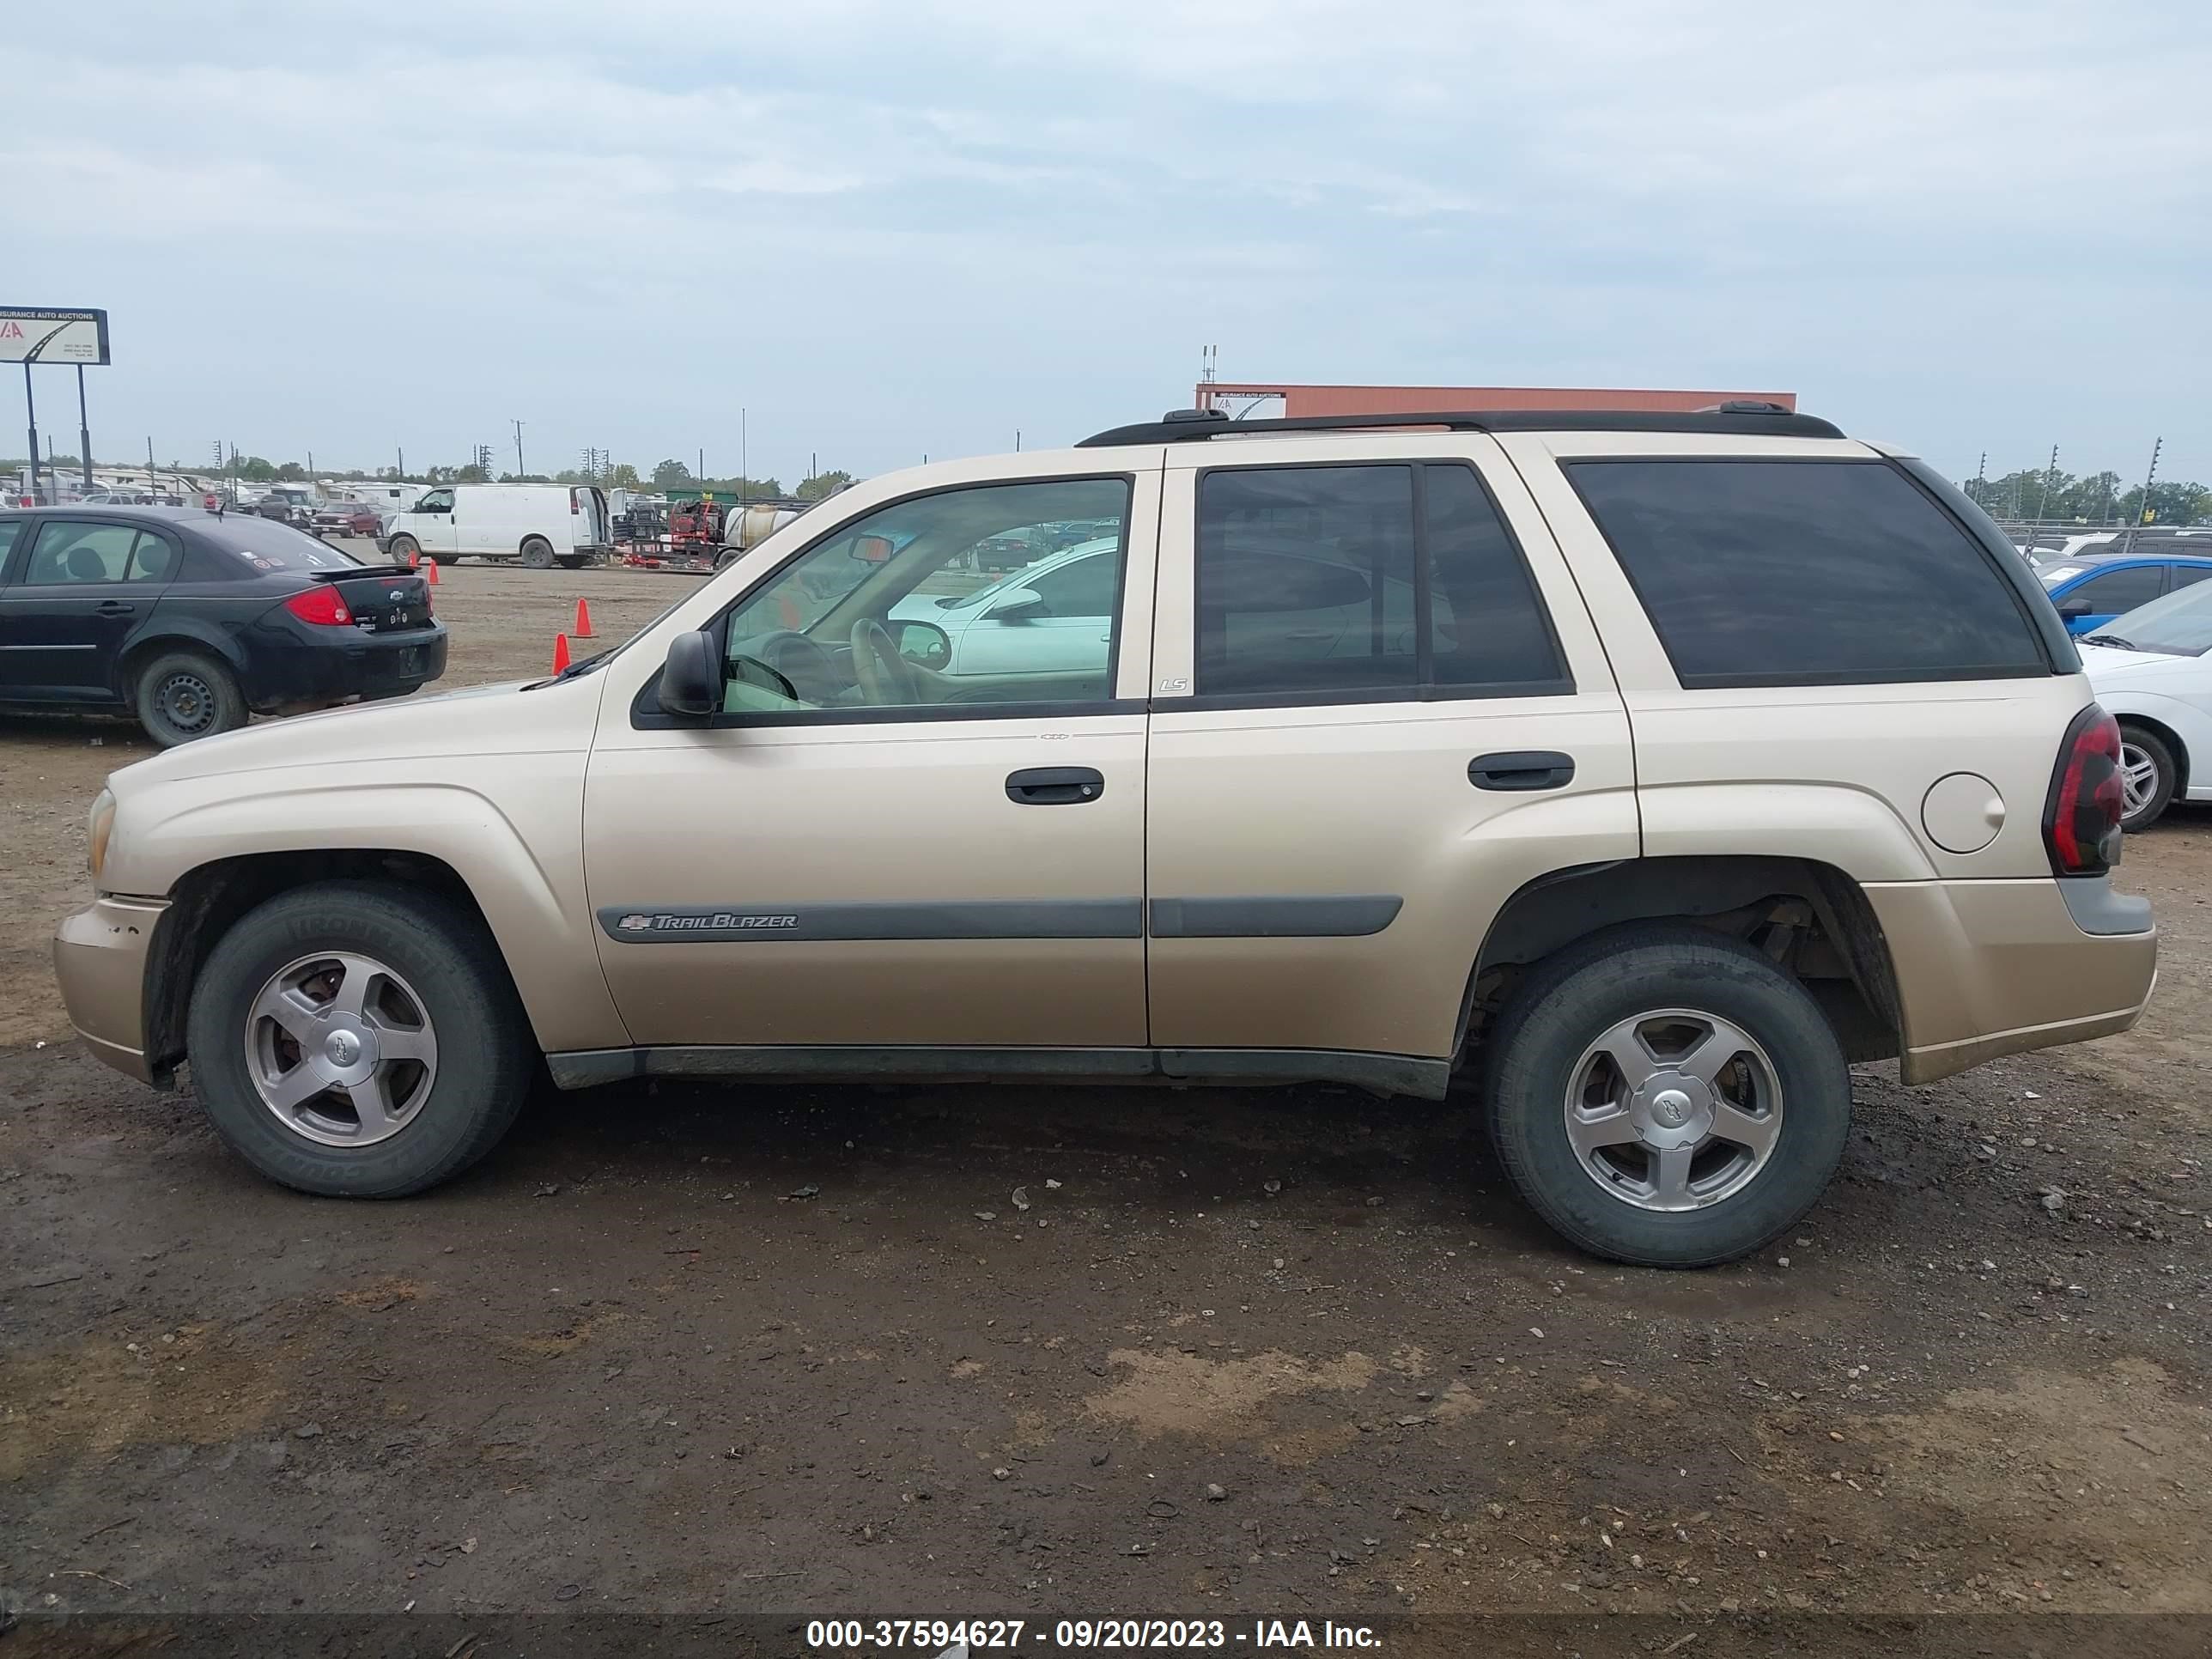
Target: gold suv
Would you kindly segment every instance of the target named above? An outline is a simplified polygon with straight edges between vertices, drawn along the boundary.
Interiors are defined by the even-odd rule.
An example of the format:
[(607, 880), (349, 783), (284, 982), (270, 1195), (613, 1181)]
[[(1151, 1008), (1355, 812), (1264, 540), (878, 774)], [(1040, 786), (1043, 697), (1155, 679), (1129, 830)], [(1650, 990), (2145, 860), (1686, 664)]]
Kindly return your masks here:
[(1231, 423), (1189, 410), (1071, 448), (929, 466), (860, 484), (787, 524), (623, 645), (548, 679), (273, 724), (183, 747), (115, 774), (89, 825), (96, 902), (61, 926), (57, 963), (74, 1022), (98, 1054), (136, 1078), (166, 1085), (182, 1064), (228, 1143), (267, 1176), (321, 1194), (398, 1196), (453, 1176), (505, 1133), (542, 1062), (563, 1088), (654, 1075), (1344, 1084), (1443, 1100), (1464, 1081), (1522, 1194), (1577, 1245), (1629, 1262), (1684, 1266), (1726, 1261), (1784, 1231), (1814, 1201), (1846, 1146), (1850, 1062), (1893, 1058), (1919, 1084), (2001, 1054), (2125, 1030), (2152, 992), (2157, 940), (2147, 905), (2110, 887), (2122, 806), (2118, 736), (2030, 570), (1980, 511), (1917, 459), (1765, 404), (1688, 415), (1527, 412)]

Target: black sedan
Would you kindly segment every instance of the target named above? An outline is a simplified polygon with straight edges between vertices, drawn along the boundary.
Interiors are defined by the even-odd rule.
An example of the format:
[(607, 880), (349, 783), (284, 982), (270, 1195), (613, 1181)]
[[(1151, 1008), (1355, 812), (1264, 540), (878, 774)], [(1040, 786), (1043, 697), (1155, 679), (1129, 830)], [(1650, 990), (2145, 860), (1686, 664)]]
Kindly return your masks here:
[(443, 674), (448, 648), (445, 628), (433, 618), (428, 585), (404, 566), (363, 563), (305, 532), (260, 517), (186, 508), (81, 506), (0, 512), (0, 706), (20, 710), (130, 713), (164, 747), (240, 726), (250, 713), (283, 714), (406, 694)]

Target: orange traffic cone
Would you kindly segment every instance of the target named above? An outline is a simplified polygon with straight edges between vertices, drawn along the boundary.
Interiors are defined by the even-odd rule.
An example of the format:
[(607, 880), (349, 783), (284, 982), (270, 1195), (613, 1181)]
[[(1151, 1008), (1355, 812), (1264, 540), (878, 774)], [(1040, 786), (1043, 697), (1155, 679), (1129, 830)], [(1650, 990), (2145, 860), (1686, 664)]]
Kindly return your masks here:
[(580, 598), (576, 604), (574, 635), (576, 639), (589, 639), (594, 637), (586, 601)]
[(418, 550), (410, 552), (408, 562), (409, 568), (413, 569), (419, 568), (421, 562), (421, 556)]
[(570, 665), (569, 640), (566, 634), (556, 635), (552, 662), (552, 673), (557, 676)]
[(439, 563), (434, 559), (428, 562), (422, 567), (428, 585), (435, 586), (440, 584)]

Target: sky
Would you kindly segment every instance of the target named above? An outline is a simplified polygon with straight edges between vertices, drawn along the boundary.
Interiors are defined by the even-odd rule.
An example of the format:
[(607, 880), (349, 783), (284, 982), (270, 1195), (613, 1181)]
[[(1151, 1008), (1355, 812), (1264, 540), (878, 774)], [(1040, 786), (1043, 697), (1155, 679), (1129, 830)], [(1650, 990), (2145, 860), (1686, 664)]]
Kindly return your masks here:
[[(95, 454), (204, 460), (216, 444), (325, 465), (459, 464), (481, 442), (511, 466), (517, 418), (530, 471), (574, 465), (587, 446), (647, 468), (665, 456), (734, 474), (744, 428), (752, 472), (795, 484), (812, 458), (866, 476), (922, 459), (1054, 445), (1187, 403), (1207, 344), (1225, 380), (1778, 388), (1854, 434), (1908, 444), (1955, 477), (2045, 465), (2137, 478), (2162, 434), (2161, 479), (2212, 476), (2212, 10), (2197, 1), (1791, 5), (1718, 0), (818, 0), (775, 8), (722, 0), (336, 4), (104, 2), (24, 9), (0, 29), (0, 303), (108, 307), (115, 363), (88, 374)], [(74, 447), (74, 385), (38, 370), (42, 426)]]

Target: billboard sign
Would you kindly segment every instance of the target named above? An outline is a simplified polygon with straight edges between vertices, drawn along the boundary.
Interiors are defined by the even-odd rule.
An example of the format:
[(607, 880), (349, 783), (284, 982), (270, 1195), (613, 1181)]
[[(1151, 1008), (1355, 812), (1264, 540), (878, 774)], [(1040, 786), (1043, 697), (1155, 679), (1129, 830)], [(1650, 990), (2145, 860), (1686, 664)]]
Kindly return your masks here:
[(56, 307), (0, 307), (0, 363), (44, 363), (102, 365), (110, 363), (107, 313), (104, 309)]

